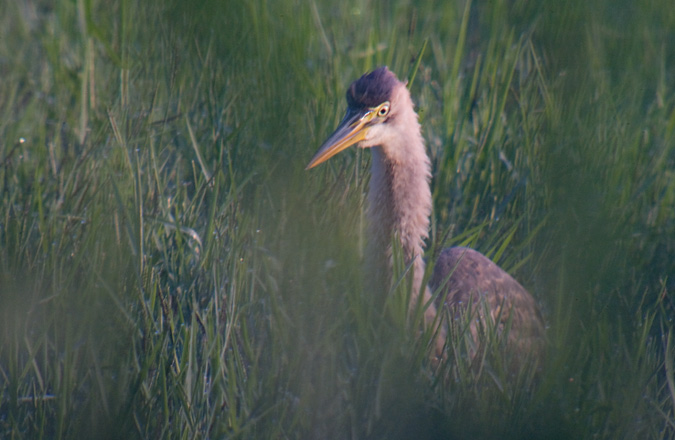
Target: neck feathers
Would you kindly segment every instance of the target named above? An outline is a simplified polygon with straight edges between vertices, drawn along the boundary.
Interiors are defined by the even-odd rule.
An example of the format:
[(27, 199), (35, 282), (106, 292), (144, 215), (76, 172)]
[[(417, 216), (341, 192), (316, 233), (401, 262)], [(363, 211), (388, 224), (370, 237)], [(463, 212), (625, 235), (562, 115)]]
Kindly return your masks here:
[(369, 235), (370, 239), (368, 253), (375, 266), (373, 269), (384, 276), (380, 281), (389, 286), (391, 277), (392, 238), (396, 237), (400, 242), (405, 258), (406, 265), (413, 262), (414, 277), (413, 284), (414, 292), (420, 291), (425, 266), (423, 258), (424, 242), (428, 235), (429, 224), (432, 202), (429, 184), (430, 178), (430, 163), (426, 152), (417, 117), (414, 111), (408, 90), (403, 86), (398, 89), (397, 101), (402, 111), (393, 116), (397, 118), (396, 126), (402, 129), (384, 145), (373, 147), (372, 170), (368, 199)]

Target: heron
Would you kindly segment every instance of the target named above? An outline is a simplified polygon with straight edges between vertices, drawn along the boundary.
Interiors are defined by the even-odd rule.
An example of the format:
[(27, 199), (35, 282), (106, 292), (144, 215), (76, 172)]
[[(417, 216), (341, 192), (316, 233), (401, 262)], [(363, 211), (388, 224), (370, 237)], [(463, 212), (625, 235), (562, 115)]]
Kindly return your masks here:
[[(453, 247), (445, 249), (440, 253), (428, 284), (423, 286), (426, 263), (424, 259), (425, 242), (428, 238), (432, 201), (430, 186), (431, 168), (417, 114), (406, 82), (402, 82), (385, 65), (365, 74), (351, 84), (346, 93), (347, 107), (346, 114), (339, 125), (320, 147), (305, 169), (313, 168), (353, 145), (372, 151), (371, 174), (367, 198), (367, 235), (366, 262), (369, 284), (386, 291), (391, 287), (392, 265), (394, 239), (399, 242), (406, 264), (412, 271), (412, 293), (410, 303), (411, 308), (420, 303), (429, 304), (424, 313), (425, 324), (437, 326), (436, 355), (442, 355), (449, 323), (437, 316), (444, 307), (449, 317), (457, 317), (472, 304), (478, 312), (471, 327), (472, 338), (478, 339), (483, 319), (489, 314), (493, 325), (500, 329), (509, 328), (505, 346), (518, 356), (527, 355), (536, 360), (541, 357), (545, 338), (544, 322), (536, 300), (512, 277), (483, 254), (466, 247)], [(420, 293), (424, 302), (418, 302)]]

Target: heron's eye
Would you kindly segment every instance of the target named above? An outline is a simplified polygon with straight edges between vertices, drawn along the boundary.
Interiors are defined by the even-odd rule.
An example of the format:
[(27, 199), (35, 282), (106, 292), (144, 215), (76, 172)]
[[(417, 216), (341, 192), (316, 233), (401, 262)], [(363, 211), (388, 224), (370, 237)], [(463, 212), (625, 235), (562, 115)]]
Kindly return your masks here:
[(382, 104), (377, 111), (377, 115), (380, 117), (385, 117), (388, 113), (390, 108), (388, 102), (386, 102)]

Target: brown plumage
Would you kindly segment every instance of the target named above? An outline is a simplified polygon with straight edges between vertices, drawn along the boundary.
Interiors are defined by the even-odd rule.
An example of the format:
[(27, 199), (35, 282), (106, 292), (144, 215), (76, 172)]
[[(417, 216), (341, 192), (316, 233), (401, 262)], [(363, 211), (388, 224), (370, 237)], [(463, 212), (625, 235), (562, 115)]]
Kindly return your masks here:
[[(422, 293), (425, 304), (437, 290), (452, 318), (462, 313), (469, 304), (486, 305), (498, 330), (509, 326), (508, 348), (517, 352), (527, 352), (531, 359), (540, 359), (544, 344), (544, 328), (543, 321), (535, 300), (519, 283), (486, 257), (474, 250), (458, 247), (446, 249), (441, 253), (428, 287), (422, 285), (425, 268), (423, 243), (427, 240), (432, 203), (429, 181), (431, 177), (430, 162), (426, 152), (418, 120), (406, 83), (400, 81), (384, 66), (354, 81), (347, 91), (348, 108), (345, 117), (334, 133), (325, 141), (307, 167), (311, 168), (325, 161), (351, 145), (357, 144), (362, 148), (370, 148), (373, 155), (368, 200), (368, 244), (367, 253), (368, 287), (376, 291), (388, 292), (391, 280), (392, 252), (392, 238), (396, 237), (400, 242), (406, 264), (411, 264), (413, 273), (413, 293)], [(437, 308), (441, 306), (440, 299), (425, 310), (425, 322), (430, 323), (436, 322)], [(441, 354), (445, 341), (447, 323), (442, 323), (437, 340), (437, 354)], [(479, 338), (481, 319), (486, 318), (481, 312), (470, 330), (475, 339)], [(417, 304), (418, 296), (412, 295), (411, 308)]]
[[(451, 313), (451, 317), (458, 318), (471, 306), (473, 315), (483, 318), (483, 310), (487, 309), (490, 314), (491, 324), (495, 326), (498, 333), (503, 332), (505, 328), (509, 328), (507, 339), (508, 348), (512, 353), (511, 363), (517, 366), (519, 361), (525, 360), (540, 362), (544, 352), (544, 323), (539, 309), (534, 299), (515, 279), (486, 257), (473, 249), (462, 247), (445, 248), (437, 260), (429, 285), (434, 292), (439, 292), (439, 299), (445, 298), (445, 305)], [(475, 342), (480, 340), (479, 332), (480, 320), (474, 320), (470, 330)]]

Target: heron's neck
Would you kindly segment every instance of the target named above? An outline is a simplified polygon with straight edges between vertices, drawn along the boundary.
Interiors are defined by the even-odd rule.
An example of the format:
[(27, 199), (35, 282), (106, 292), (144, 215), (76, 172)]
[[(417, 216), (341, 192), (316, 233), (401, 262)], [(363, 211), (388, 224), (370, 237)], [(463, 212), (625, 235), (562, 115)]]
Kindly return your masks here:
[(385, 278), (377, 281), (380, 285), (390, 285), (391, 276), (392, 242), (394, 238), (398, 239), (404, 253), (406, 265), (413, 263), (414, 276), (413, 281), (414, 292), (420, 292), (425, 266), (423, 258), (424, 242), (428, 236), (429, 220), (432, 204), (429, 182), (430, 178), (430, 165), (415, 112), (399, 115), (411, 119), (404, 124), (397, 125), (415, 128), (396, 137), (388, 144), (372, 148), (372, 172), (368, 196), (369, 240), (368, 256), (375, 271)]

